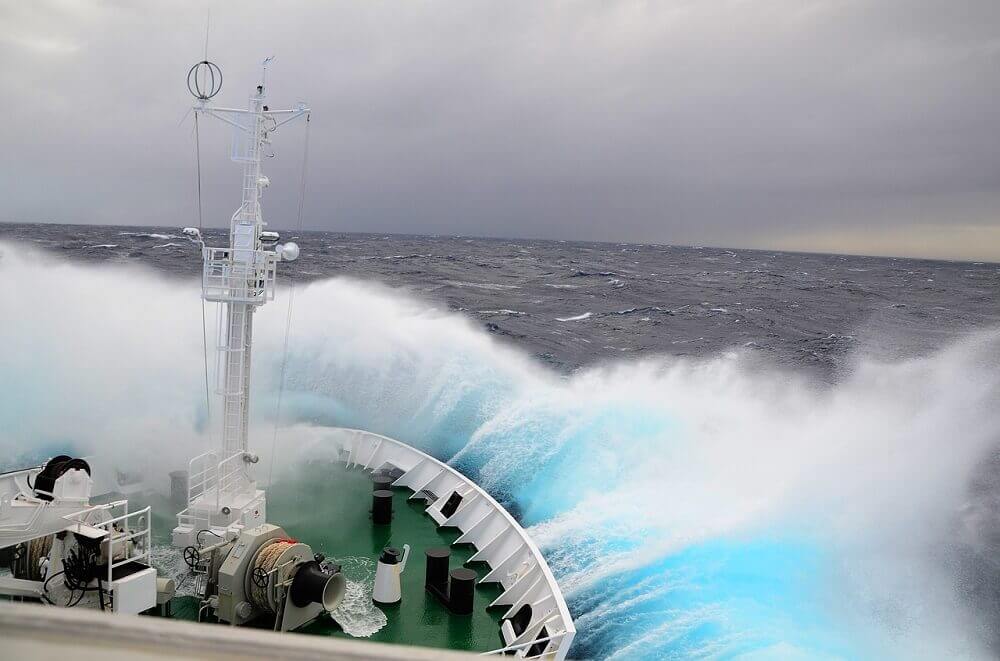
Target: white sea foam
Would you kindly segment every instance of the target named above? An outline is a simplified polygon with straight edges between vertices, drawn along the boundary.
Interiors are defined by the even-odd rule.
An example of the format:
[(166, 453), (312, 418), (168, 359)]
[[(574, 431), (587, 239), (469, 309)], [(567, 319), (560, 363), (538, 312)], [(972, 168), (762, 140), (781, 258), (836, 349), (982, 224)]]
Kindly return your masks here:
[(152, 233), (140, 232), (130, 232), (126, 231), (124, 232), (119, 232), (119, 236), (132, 236), (163, 240), (184, 238), (180, 236), (172, 234)]
[(445, 281), (454, 286), (498, 291), (505, 290), (511, 290), (520, 289), (521, 287), (517, 285), (512, 285), (497, 283), (480, 283), (457, 281)]
[(150, 558), (152, 566), (156, 568), (160, 576), (167, 577), (174, 579), (176, 596), (198, 596), (196, 591), (197, 583), (196, 577), (184, 561), (181, 549), (168, 545), (155, 544), (150, 551)]
[(556, 321), (563, 322), (581, 321), (589, 318), (592, 316), (592, 312), (588, 312), (575, 316), (563, 318), (556, 318)]
[(384, 612), (373, 604), (372, 600), (376, 563), (370, 558), (359, 556), (340, 557), (331, 560), (340, 565), (347, 582), (344, 598), (339, 606), (329, 614), (339, 624), (346, 633), (354, 637), (369, 637), (383, 628), (388, 621)]

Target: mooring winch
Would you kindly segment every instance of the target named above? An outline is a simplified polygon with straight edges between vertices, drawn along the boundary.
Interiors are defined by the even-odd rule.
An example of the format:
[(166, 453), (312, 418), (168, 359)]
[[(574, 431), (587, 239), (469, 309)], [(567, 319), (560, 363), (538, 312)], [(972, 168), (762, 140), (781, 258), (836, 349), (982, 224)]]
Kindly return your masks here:
[[(199, 594), (202, 604), (199, 616), (208, 609), (220, 620), (239, 625), (264, 616), (273, 616), (275, 631), (286, 631), (300, 627), (324, 613), (335, 609), (342, 599), (346, 588), (346, 580), (339, 567), (326, 562), (322, 555), (314, 554), (310, 546), (289, 537), (281, 527), (269, 523), (242, 530), (238, 536), (202, 546), (190, 546), (184, 549), (184, 560), (199, 577)], [(199, 538), (216, 534), (206, 530)]]

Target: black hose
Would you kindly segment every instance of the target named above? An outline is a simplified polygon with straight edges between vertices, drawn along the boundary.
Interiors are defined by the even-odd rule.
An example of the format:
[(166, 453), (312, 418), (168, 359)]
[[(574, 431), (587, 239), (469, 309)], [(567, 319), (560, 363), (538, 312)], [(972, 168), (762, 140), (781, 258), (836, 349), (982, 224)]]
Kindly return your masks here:
[(225, 538), (217, 533), (209, 529), (201, 529), (196, 534), (196, 541), (199, 547), (202, 543), (200, 537), (201, 533), (208, 533), (215, 536), (221, 540), (224, 540)]
[(76, 606), (81, 602), (87, 591), (87, 589), (81, 589), (79, 595), (75, 601), (71, 601), (73, 596), (71, 592), (70, 601), (67, 602), (66, 608), (70, 608)]
[(87, 585), (93, 578), (98, 577), (96, 552), (92, 549), (86, 549), (77, 545), (64, 560), (65, 584), (73, 590), (80, 589), (88, 589)]

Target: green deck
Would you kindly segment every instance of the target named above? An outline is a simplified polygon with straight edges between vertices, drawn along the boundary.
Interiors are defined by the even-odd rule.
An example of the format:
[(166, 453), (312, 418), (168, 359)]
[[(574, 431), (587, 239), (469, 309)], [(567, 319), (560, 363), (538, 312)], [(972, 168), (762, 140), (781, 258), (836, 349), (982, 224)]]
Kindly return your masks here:
[[(297, 468), (294, 475), (285, 475), (268, 489), (268, 521), (282, 526), (288, 533), (334, 561), (351, 556), (361, 556), (375, 560), (385, 546), (411, 545), (410, 557), (402, 579), (402, 602), (397, 606), (380, 606), (387, 617), (387, 624), (368, 639), (381, 642), (478, 651), (488, 651), (502, 646), (499, 631), (500, 609), (489, 611), (485, 607), (501, 593), (498, 585), (492, 584), (477, 586), (472, 616), (454, 616), (424, 589), (425, 549), (436, 546), (448, 546), (460, 535), (456, 529), (438, 529), (435, 523), (424, 511), (426, 504), (421, 500), (408, 501), (409, 489), (394, 489), (394, 517), (390, 526), (374, 526), (370, 518), (372, 484), (369, 473), (359, 469), (349, 470), (340, 463), (324, 463)], [(169, 532), (175, 522), (166, 503), (154, 503), (155, 542), (169, 544)], [(307, 634), (350, 637), (327, 617), (300, 630)], [(196, 612), (195, 599), (181, 596), (172, 602), (173, 616), (193, 620)], [(452, 546), (451, 568), (462, 566), (475, 551), (470, 545)], [(470, 566), (481, 576), (488, 570), (486, 564), (474, 563)]]

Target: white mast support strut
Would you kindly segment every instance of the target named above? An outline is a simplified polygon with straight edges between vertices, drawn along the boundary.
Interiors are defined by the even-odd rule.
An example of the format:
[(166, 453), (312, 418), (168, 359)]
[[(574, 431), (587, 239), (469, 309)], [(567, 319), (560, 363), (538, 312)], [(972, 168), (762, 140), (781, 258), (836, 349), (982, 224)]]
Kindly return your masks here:
[[(188, 508), (178, 514), (178, 526), (173, 533), (175, 546), (195, 543), (197, 531), (257, 525), (265, 522), (265, 493), (256, 486), (253, 468), (258, 458), (249, 451), (248, 435), (253, 328), (253, 314), (258, 307), (273, 299), (277, 264), (282, 258), (281, 246), (272, 247), (274, 236), (265, 237), (261, 205), (262, 192), (270, 182), (261, 169), (262, 156), (270, 142), (269, 135), (280, 125), (309, 114), (311, 110), (302, 104), (293, 109), (271, 110), (265, 104), (264, 76), (250, 97), (247, 109), (213, 108), (208, 98), (200, 98), (193, 108), (195, 112), (214, 117), (234, 127), (232, 160), (243, 164), (241, 204), (231, 218), (228, 248), (211, 248), (203, 245), (203, 299), (220, 304), (217, 348), (217, 392), (222, 398), (222, 431), (219, 452), (206, 453), (192, 460), (189, 469)], [(297, 257), (297, 249), (287, 253), (286, 259)]]

